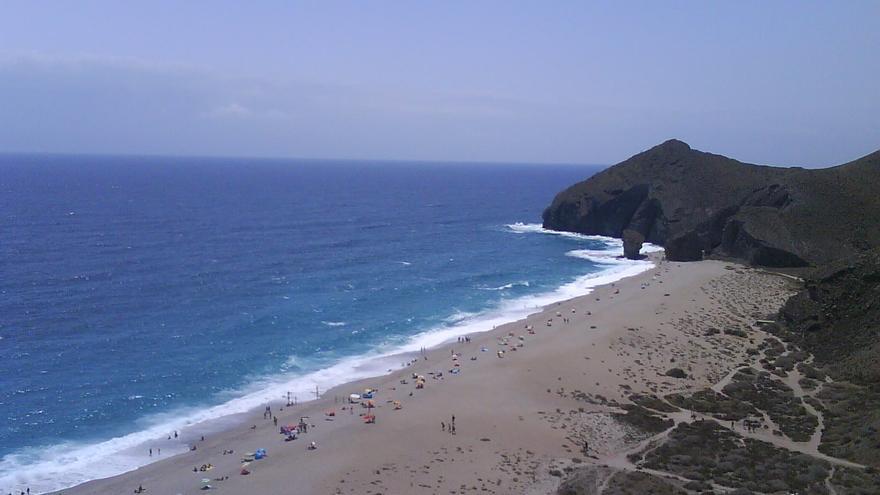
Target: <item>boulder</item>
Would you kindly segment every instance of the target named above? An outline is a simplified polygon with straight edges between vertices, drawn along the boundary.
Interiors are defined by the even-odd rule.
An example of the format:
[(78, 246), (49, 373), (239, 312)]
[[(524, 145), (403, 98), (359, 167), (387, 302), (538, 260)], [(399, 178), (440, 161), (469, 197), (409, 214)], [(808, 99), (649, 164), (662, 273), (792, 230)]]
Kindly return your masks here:
[(635, 230), (629, 229), (623, 230), (623, 245), (624, 255), (626, 258), (635, 260), (642, 258), (640, 251), (645, 239), (641, 233)]

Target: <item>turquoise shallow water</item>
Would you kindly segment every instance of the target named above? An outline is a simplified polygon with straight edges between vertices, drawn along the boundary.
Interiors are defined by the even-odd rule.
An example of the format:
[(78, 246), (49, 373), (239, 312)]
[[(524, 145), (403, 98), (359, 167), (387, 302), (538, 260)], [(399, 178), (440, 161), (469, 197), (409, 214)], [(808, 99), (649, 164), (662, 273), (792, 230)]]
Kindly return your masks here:
[[(541, 212), (558, 190), (599, 170), (589, 166), (346, 162), (273, 160), (6, 155), (0, 158), (0, 353), (0, 491), (29, 485), (33, 491), (55, 489), (130, 469), (150, 460), (140, 446), (177, 428), (189, 435), (207, 426), (187, 426), (248, 409), (290, 391), (304, 398), (316, 384), (323, 388), (355, 377), (382, 372), (388, 363), (376, 358), (408, 347), (416, 348), (522, 316), (537, 305), (585, 292), (584, 275), (626, 271), (633, 266), (606, 257), (620, 247), (611, 240), (549, 234), (538, 228)], [(171, 441), (162, 450), (171, 453), (184, 447)]]

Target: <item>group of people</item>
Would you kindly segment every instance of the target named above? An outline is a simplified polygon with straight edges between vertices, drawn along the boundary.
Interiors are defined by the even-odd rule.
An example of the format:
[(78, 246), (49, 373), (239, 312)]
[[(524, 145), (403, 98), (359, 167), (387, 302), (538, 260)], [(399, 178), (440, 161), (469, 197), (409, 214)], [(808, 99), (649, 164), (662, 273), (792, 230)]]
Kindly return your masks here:
[(756, 431), (761, 427), (761, 422), (747, 418), (742, 421), (744, 429), (748, 432), (752, 433)]
[(455, 415), (454, 414), (451, 416), (451, 420), (448, 426), (445, 422), (441, 421), (441, 430), (445, 432), (449, 432), (450, 434), (455, 435), (456, 433)]

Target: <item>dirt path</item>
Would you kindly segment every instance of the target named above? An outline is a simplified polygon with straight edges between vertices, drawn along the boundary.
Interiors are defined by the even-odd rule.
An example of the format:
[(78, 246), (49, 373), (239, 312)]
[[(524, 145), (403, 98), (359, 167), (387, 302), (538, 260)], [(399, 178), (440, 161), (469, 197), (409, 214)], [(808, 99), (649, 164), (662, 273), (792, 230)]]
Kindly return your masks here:
[[(615, 469), (642, 472), (660, 477), (687, 482), (692, 481), (675, 473), (640, 466), (630, 460), (631, 454), (640, 454), (641, 460), (665, 442), (672, 431), (681, 424), (688, 424), (698, 421), (713, 421), (721, 427), (734, 432), (742, 437), (765, 442), (786, 450), (800, 453), (830, 463), (831, 469), (824, 483), (830, 495), (837, 495), (837, 491), (831, 482), (838, 466), (859, 469), (866, 469), (864, 465), (824, 454), (818, 450), (825, 425), (824, 414), (804, 399), (809, 397), (813, 398), (822, 389), (823, 383), (811, 391), (806, 391), (801, 385), (803, 374), (796, 366), (783, 377), (774, 374), (770, 375), (771, 379), (779, 381), (789, 387), (808, 413), (816, 417), (818, 423), (808, 441), (795, 441), (783, 433), (767, 412), (759, 409), (764, 427), (750, 431), (739, 426), (737, 422), (722, 421), (710, 415), (684, 408), (674, 413), (663, 413), (662, 417), (674, 420), (674, 425), (664, 431), (643, 440), (621, 452), (598, 459), (598, 463)], [(734, 377), (743, 367), (734, 367), (710, 388), (715, 392), (729, 398), (724, 392), (724, 388), (733, 382)], [(758, 364), (766, 355), (766, 346), (754, 359), (749, 367), (757, 372), (764, 371)], [(713, 484), (713, 489), (720, 492), (731, 492), (734, 488)], [(601, 494), (607, 487), (611, 476), (604, 480), (597, 493)], [(770, 337), (767, 333), (757, 331), (763, 341)], [(811, 354), (803, 363), (810, 364), (814, 361)], [(787, 350), (779, 356), (789, 356), (791, 351)]]

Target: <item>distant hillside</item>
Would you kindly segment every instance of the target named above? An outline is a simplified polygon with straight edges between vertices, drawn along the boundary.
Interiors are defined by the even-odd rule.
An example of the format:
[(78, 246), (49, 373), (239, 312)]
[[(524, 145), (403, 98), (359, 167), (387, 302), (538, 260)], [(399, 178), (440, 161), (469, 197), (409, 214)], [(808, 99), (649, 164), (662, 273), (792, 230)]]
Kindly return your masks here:
[(819, 170), (759, 166), (692, 149), (682, 141), (670, 140), (624, 161), (559, 193), (543, 214), (544, 227), (556, 230), (621, 237), (626, 229), (640, 232), (647, 241), (665, 246), (668, 259), (685, 261), (701, 259), (703, 253), (741, 259), (753, 264), (769, 266), (803, 266), (826, 263), (880, 246), (880, 151), (846, 164)]

